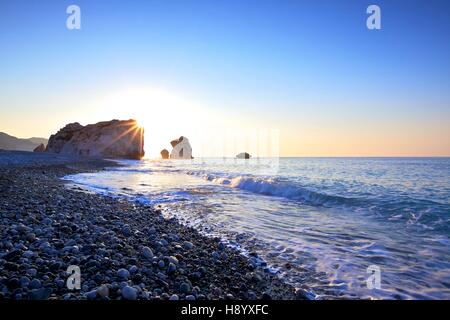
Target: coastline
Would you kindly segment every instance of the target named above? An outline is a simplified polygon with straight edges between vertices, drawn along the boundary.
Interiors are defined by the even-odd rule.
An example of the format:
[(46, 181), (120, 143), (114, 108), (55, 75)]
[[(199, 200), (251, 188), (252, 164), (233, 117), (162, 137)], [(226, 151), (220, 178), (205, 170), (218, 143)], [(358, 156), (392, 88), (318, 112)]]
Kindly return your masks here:
[[(42, 155), (24, 152), (0, 151), (0, 281), (0, 298), (13, 299), (141, 299), (148, 300), (263, 299), (304, 299), (304, 295), (276, 277), (254, 265), (237, 251), (221, 244), (220, 239), (207, 238), (191, 228), (182, 225), (173, 219), (167, 220), (153, 206), (131, 202), (125, 199), (115, 198), (68, 189), (61, 177), (70, 174), (101, 170), (105, 167), (117, 165), (109, 160), (72, 158), (48, 154)], [(66, 271), (70, 265), (80, 266), (81, 275), (81, 290), (69, 290), (65, 284), (69, 276)]]

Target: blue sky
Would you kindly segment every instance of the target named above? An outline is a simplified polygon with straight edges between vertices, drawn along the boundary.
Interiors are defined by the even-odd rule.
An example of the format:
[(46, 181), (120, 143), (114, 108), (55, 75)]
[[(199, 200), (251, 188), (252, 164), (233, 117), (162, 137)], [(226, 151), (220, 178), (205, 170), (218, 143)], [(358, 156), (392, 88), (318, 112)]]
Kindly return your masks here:
[[(47, 135), (67, 122), (74, 112), (64, 113), (64, 108), (79, 108), (83, 113), (83, 102), (100, 94), (139, 84), (165, 88), (182, 96), (188, 96), (202, 103), (209, 111), (224, 113), (231, 118), (252, 119), (255, 126), (267, 126), (269, 122), (285, 131), (287, 136), (307, 134), (296, 127), (318, 129), (331, 137), (342, 133), (342, 139), (351, 139), (361, 127), (372, 128), (364, 133), (375, 141), (378, 133), (388, 136), (398, 137), (397, 147), (405, 154), (450, 154), (449, 128), (450, 112), (450, 1), (356, 1), (267, 1), (263, 0), (215, 1), (0, 1), (0, 130), (21, 136)], [(371, 31), (366, 28), (366, 7), (371, 4), (380, 5), (382, 15), (382, 30)], [(66, 6), (77, 3), (81, 9), (82, 30), (66, 30)], [(327, 137), (319, 136), (317, 144), (323, 144), (321, 151), (301, 152), (309, 144), (301, 145), (285, 154), (325, 154)], [(426, 141), (433, 140), (433, 146), (411, 145), (407, 138), (421, 135), (418, 126), (427, 131)], [(329, 153), (341, 155), (358, 154), (357, 144), (347, 141), (348, 146)], [(39, 123), (22, 128), (10, 122), (30, 116)], [(40, 119), (50, 119), (60, 122), (50, 126)], [(378, 154), (394, 149), (377, 146)]]

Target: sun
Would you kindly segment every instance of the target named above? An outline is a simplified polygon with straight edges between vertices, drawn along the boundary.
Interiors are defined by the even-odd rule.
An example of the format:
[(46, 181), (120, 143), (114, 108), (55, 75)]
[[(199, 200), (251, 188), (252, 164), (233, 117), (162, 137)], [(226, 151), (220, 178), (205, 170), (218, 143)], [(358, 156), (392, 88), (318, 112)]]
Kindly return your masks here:
[(208, 112), (190, 99), (174, 93), (166, 89), (146, 86), (135, 86), (112, 92), (95, 103), (96, 118), (103, 119), (107, 118), (122, 119), (135, 119), (137, 122), (136, 126), (144, 129), (144, 146), (146, 157), (160, 157), (160, 151), (163, 149), (171, 150), (170, 141), (182, 135), (190, 137), (200, 136), (203, 134), (201, 128), (208, 120)]

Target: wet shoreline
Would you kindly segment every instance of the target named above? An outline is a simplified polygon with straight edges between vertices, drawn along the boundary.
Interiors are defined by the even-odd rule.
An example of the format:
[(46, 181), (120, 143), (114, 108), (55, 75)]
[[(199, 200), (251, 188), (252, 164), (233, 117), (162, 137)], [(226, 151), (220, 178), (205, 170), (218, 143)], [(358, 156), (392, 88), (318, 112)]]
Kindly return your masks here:
[[(237, 251), (227, 247), (217, 238), (207, 238), (193, 229), (182, 225), (174, 219), (165, 219), (158, 210), (149, 205), (136, 203), (117, 198), (69, 190), (60, 178), (69, 174), (101, 170), (107, 166), (114, 166), (113, 162), (91, 159), (74, 159), (52, 155), (36, 155), (32, 153), (0, 151), (0, 226), (2, 230), (0, 240), (0, 297), (8, 299), (97, 299), (194, 300), (217, 299), (303, 299), (305, 294), (282, 282), (274, 275), (254, 265)], [(71, 290), (67, 288), (67, 268), (71, 265), (79, 266), (81, 273), (81, 290)]]

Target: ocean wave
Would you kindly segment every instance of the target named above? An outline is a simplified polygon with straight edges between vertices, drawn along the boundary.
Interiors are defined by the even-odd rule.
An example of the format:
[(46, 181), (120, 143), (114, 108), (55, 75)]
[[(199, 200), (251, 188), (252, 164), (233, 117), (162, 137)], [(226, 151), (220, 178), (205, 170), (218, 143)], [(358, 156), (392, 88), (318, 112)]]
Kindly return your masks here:
[(261, 195), (278, 197), (300, 202), (306, 205), (326, 207), (343, 207), (358, 211), (363, 210), (392, 221), (403, 221), (410, 226), (416, 226), (428, 229), (441, 229), (448, 230), (448, 219), (446, 213), (448, 210), (448, 206), (444, 204), (429, 200), (421, 199), (416, 199), (409, 197), (402, 197), (399, 195), (379, 197), (367, 195), (363, 197), (349, 197), (338, 195), (333, 195), (316, 191), (292, 181), (288, 181), (278, 178), (267, 178), (248, 175), (240, 175), (230, 176), (220, 172), (208, 173), (204, 171), (188, 171), (187, 174), (201, 177), (209, 181), (230, 187)]
[(188, 174), (200, 176), (209, 181), (220, 184), (258, 194), (285, 198), (291, 200), (299, 201), (306, 204), (318, 206), (355, 205), (362, 200), (355, 198), (347, 198), (347, 197), (331, 195), (314, 191), (304, 187), (288, 182), (279, 180), (275, 178), (263, 178), (251, 176), (240, 176), (228, 177), (215, 174), (189, 171)]

